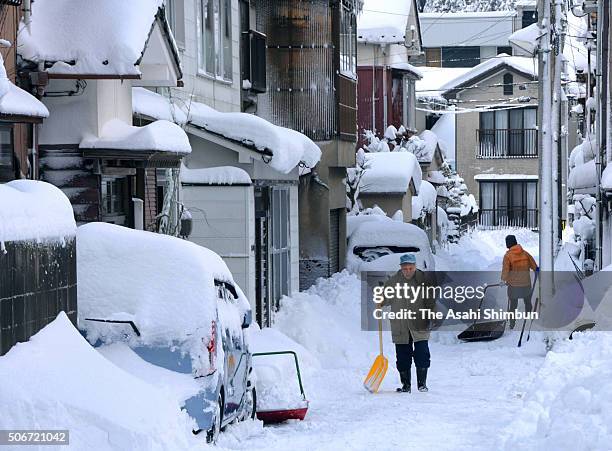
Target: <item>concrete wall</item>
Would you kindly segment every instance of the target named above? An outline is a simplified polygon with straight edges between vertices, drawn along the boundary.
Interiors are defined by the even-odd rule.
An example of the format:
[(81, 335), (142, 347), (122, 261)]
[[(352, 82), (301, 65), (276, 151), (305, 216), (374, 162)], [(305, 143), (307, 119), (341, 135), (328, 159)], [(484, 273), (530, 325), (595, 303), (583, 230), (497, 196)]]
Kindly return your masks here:
[[(480, 113), (456, 114), (456, 169), (460, 176), (464, 178), (470, 192), (479, 200), (479, 183), (473, 179), (476, 174), (515, 174), (538, 175), (539, 158), (477, 158), (478, 141), (477, 132), (480, 126)], [(527, 89), (521, 90), (515, 84), (513, 96), (503, 94), (503, 75), (507, 72), (503, 71), (477, 83), (484, 88), (478, 89), (468, 89), (461, 92), (457, 95), (458, 100), (475, 100), (468, 105), (475, 107), (482, 105), (490, 105), (504, 103), (498, 99), (508, 99), (523, 96), (531, 96), (532, 100), (526, 105), (537, 105), (537, 84), (532, 82), (524, 85)], [(514, 72), (514, 83), (530, 82), (530, 80)], [(501, 84), (495, 88), (489, 86)]]
[(412, 219), (412, 196), (410, 192), (401, 194), (397, 193), (362, 193), (358, 196), (364, 208), (371, 208), (377, 205), (379, 207), (391, 218), (399, 209), (403, 212), (404, 221), (410, 223)]

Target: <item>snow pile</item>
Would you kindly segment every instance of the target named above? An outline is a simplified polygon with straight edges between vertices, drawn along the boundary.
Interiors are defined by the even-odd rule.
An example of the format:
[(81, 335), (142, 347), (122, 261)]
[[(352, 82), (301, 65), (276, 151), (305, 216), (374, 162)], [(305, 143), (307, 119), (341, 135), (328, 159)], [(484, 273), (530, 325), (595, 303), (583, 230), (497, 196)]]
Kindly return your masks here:
[(0, 398), (3, 406), (11, 407), (0, 416), (0, 429), (70, 429), (70, 446), (77, 449), (114, 450), (189, 449), (198, 444), (191, 431), (194, 426), (185, 412), (181, 412), (179, 403), (165, 392), (123, 371), (103, 357), (86, 342), (62, 311), (56, 319), (25, 343), (16, 345), (4, 356), (0, 358)]
[(28, 24), (21, 22), (19, 32), (19, 43), (18, 52), (24, 59), (38, 63), (54, 62), (48, 71), (53, 73), (68, 74), (123, 75), (136, 75), (140, 74), (137, 64), (144, 50), (158, 10), (163, 4), (163, 0), (106, 0), (102, 2), (95, 0), (84, 0), (77, 8), (72, 0), (38, 0), (32, 6), (31, 20)]
[(442, 114), (431, 130), (436, 136), (438, 140), (438, 145), (442, 153), (444, 158), (454, 163), (456, 155), (455, 149), (456, 141), (456, 126), (455, 115), (451, 113), (452, 114)]
[(612, 163), (611, 165), (609, 161), (607, 165), (602, 173), (601, 180), (601, 188), (604, 190), (612, 190)]
[[(253, 365), (256, 376), (257, 404), (259, 410), (268, 410), (287, 409), (304, 407), (305, 403), (300, 391), (295, 363), (292, 355), (261, 356), (254, 356)], [(249, 347), (252, 353), (265, 352), (293, 351), (297, 354), (302, 376), (320, 368), (320, 363), (309, 351), (275, 328), (269, 328), (259, 329), (258, 325), (253, 325), (248, 330)]]
[(252, 181), (248, 173), (244, 170), (240, 168), (231, 166), (225, 166), (208, 168), (192, 169), (182, 165), (180, 172), (180, 178), (182, 183), (187, 184), (222, 185), (251, 185)]
[(360, 191), (367, 193), (405, 193), (408, 191), (411, 181), (418, 192), (421, 182), (421, 169), (415, 156), (409, 152), (403, 152), (387, 152), (369, 153), (365, 154), (365, 160), (363, 174), (360, 180)]
[(537, 373), (525, 399), (524, 406), (518, 417), (507, 429), (509, 436), (505, 443), (505, 449), (540, 449), (573, 450), (608, 449), (612, 439), (612, 347), (612, 333), (606, 332), (597, 333), (589, 332), (575, 335), (574, 340), (557, 343), (553, 351), (548, 352), (544, 363)]
[(541, 30), (539, 24), (535, 23), (518, 30), (509, 36), (509, 40), (511, 44), (525, 51), (531, 55), (535, 55), (535, 51), (537, 50), (538, 41), (543, 35)]
[(61, 190), (46, 182), (29, 180), (15, 180), (4, 184), (0, 184), (0, 247), (3, 247), (5, 241), (40, 240), (47, 239), (64, 240), (62, 239), (76, 235), (76, 225), (72, 207), (69, 200)]
[(423, 76), (422, 68), (414, 66), (406, 62), (396, 62), (389, 65), (393, 69), (401, 70), (409, 72), (415, 76), (418, 78), (416, 79), (421, 79)]
[(413, 196), (412, 201), (412, 220), (418, 220), (423, 218), (428, 214), (434, 211), (436, 207), (437, 192), (431, 183), (422, 180), (420, 187), (419, 193), (417, 196)]
[(358, 42), (378, 44), (385, 44), (404, 43), (407, 30), (407, 24), (413, 5), (414, 1), (380, 0), (364, 0), (363, 13), (358, 16), (357, 31), (357, 38)]
[(424, 141), (425, 145), (422, 150), (422, 151), (417, 154), (415, 154), (420, 162), (425, 162), (429, 163), (433, 160), (435, 152), (438, 146), (438, 137), (433, 131), (429, 130), (423, 130), (419, 136), (422, 141)]
[(366, 209), (355, 214), (349, 213), (347, 216), (347, 240), (351, 236), (354, 231), (362, 224), (366, 222), (372, 221), (385, 222), (388, 218), (386, 214), (380, 207), (376, 206), (377, 207)]
[(129, 125), (118, 119), (112, 119), (104, 124), (100, 137), (88, 136), (80, 142), (80, 148), (89, 149), (107, 149), (130, 150), (173, 152), (183, 154), (191, 153), (191, 148), (188, 137), (182, 128), (171, 122), (164, 120), (159, 120), (147, 125), (140, 127)]
[(262, 118), (251, 114), (236, 112), (225, 113), (219, 112), (204, 104), (192, 101), (187, 107), (189, 111), (189, 122), (194, 125), (212, 133), (218, 134), (232, 140), (237, 141), (248, 147), (253, 147), (259, 151), (269, 151), (272, 156), (270, 164), (274, 169), (287, 174), (302, 162), (308, 167), (312, 168), (318, 163), (321, 157), (321, 150), (314, 142), (304, 135), (294, 130), (274, 125)]
[(19, 115), (43, 118), (49, 117), (49, 112), (45, 105), (32, 95), (12, 83), (7, 74), (2, 55), (0, 55), (0, 114), (5, 115)]
[[(99, 338), (105, 341), (123, 340), (122, 331), (100, 323), (85, 321), (85, 318), (132, 320), (141, 332), (140, 342), (144, 344), (167, 345), (178, 342), (190, 346), (201, 346), (200, 338), (209, 337), (211, 320), (216, 319), (217, 295), (215, 280), (233, 283), (232, 275), (223, 260), (214, 252), (190, 242), (170, 236), (136, 230), (105, 223), (92, 223), (79, 227), (77, 253), (78, 270), (79, 325), (86, 330), (90, 341), (94, 342)], [(240, 318), (248, 308), (248, 302), (237, 286), (239, 296), (238, 304), (242, 311)]]
[(132, 88), (132, 108), (134, 114), (143, 116), (159, 120), (165, 120), (179, 124), (185, 124), (187, 121), (187, 115), (182, 109), (169, 98), (144, 88), (140, 87)]
[(276, 317), (275, 327), (293, 340), (299, 343), (318, 359), (321, 366), (327, 368), (334, 368), (354, 366), (368, 366), (372, 363), (366, 353), (354, 352), (355, 348), (362, 350), (371, 348), (371, 336), (361, 333), (360, 303), (361, 295), (361, 284), (357, 275), (344, 271), (333, 275), (330, 279), (319, 279), (316, 284), (305, 292), (296, 293), (291, 297), (282, 297), (281, 307)]
[(597, 173), (595, 160), (591, 160), (583, 164), (578, 165), (571, 170), (568, 179), (568, 188), (575, 190), (580, 190), (594, 191), (597, 184)]

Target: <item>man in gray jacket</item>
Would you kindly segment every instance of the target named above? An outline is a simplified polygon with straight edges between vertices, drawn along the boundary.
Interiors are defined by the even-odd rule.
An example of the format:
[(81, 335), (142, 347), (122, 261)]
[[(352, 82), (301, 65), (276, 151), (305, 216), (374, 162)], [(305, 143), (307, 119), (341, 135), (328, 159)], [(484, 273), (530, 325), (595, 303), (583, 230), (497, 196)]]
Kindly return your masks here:
[[(411, 364), (414, 359), (416, 370), (418, 390), (422, 392), (429, 391), (426, 382), (428, 369), (430, 365), (430, 354), (428, 344), (430, 336), (430, 320), (423, 314), (423, 310), (435, 311), (435, 298), (428, 296), (426, 288), (432, 284), (431, 278), (416, 268), (416, 258), (414, 254), (406, 254), (401, 256), (400, 263), (400, 270), (386, 281), (384, 286), (397, 288), (393, 297), (386, 296), (381, 306), (391, 306), (391, 311), (395, 314), (403, 312), (405, 317), (401, 319), (390, 319), (392, 336), (396, 351), (396, 364), (400, 377), (402, 385), (397, 391), (402, 392), (411, 392)], [(406, 311), (413, 312), (411, 317), (406, 317)], [(407, 292), (415, 295), (406, 297)], [(411, 290), (404, 290), (407, 285)], [(415, 290), (419, 287), (423, 288), (419, 291)]]

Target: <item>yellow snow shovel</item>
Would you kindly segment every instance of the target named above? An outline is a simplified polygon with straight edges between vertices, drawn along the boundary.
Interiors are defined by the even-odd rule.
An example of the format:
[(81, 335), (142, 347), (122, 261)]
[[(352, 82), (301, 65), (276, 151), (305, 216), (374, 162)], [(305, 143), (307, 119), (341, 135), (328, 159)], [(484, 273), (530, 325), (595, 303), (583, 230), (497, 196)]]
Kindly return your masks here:
[(388, 359), (383, 354), (382, 320), (380, 318), (378, 323), (379, 329), (379, 337), (380, 353), (376, 358), (371, 368), (364, 381), (364, 386), (370, 393), (377, 393), (382, 382), (386, 374), (388, 367)]

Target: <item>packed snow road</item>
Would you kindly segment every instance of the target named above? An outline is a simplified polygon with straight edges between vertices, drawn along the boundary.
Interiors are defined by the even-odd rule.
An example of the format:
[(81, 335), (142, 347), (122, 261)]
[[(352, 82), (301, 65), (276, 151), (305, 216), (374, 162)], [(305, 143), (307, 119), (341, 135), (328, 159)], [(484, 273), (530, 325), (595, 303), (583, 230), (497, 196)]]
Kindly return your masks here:
[[(395, 365), (395, 355), (389, 332), (385, 334), (385, 353), (389, 359), (389, 370), (379, 393), (374, 396), (363, 389), (362, 382), (378, 351), (376, 333), (360, 331), (359, 282), (356, 276), (343, 272), (307, 291), (284, 301), (275, 326), (297, 342), (296, 348), (303, 363), (305, 390), (311, 405), (306, 420), (265, 428), (258, 422), (229, 427), (220, 439), (219, 448), (278, 450), (365, 449), (499, 449), (508, 438), (510, 425), (520, 413), (523, 404), (522, 397), (544, 359), (544, 345), (533, 339), (527, 346), (517, 348), (518, 333), (508, 333), (498, 341), (487, 343), (458, 343), (455, 332), (434, 334), (430, 343), (432, 363), (428, 380), (429, 393), (418, 393), (414, 386), (411, 394), (395, 393), (399, 380)], [(504, 251), (503, 240), (507, 231), (477, 232), (437, 255), (437, 268), (443, 270), (451, 268), (470, 270), (500, 269)], [(537, 254), (537, 235), (523, 231), (517, 237), (529, 252)]]

